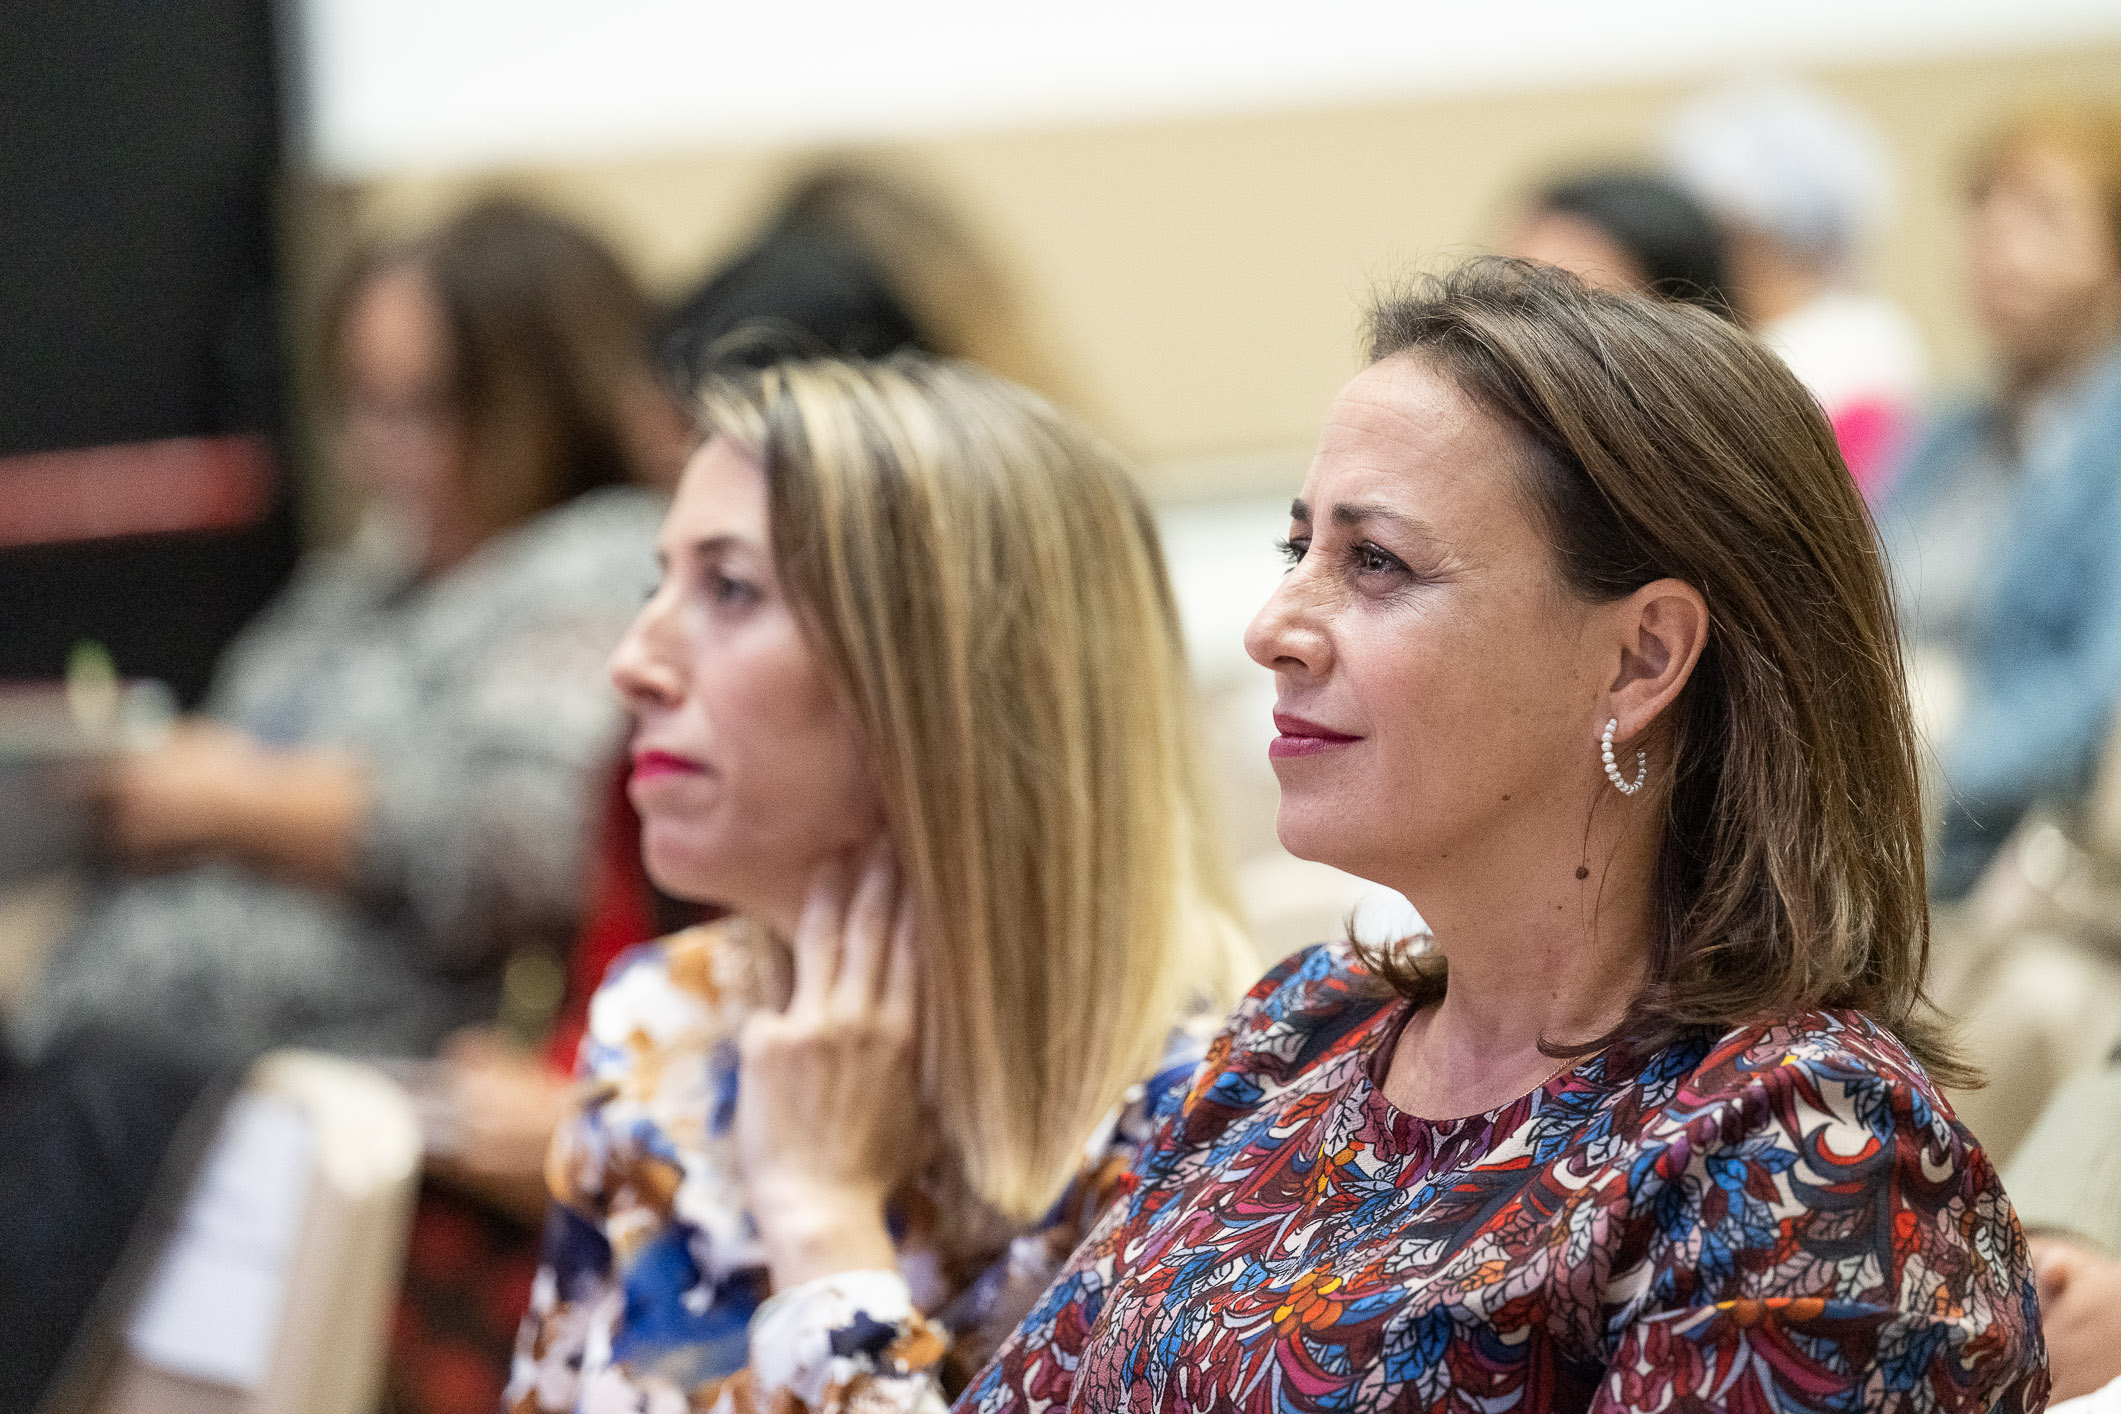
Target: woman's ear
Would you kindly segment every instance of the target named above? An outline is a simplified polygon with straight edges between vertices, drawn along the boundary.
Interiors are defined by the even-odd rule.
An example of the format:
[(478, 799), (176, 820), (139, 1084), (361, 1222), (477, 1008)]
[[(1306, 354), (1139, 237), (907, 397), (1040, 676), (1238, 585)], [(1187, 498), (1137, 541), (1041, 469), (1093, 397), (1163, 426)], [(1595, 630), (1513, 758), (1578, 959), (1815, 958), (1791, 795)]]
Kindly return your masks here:
[(1611, 605), (1619, 651), (1619, 667), (1610, 687), (1610, 717), (1617, 719), (1615, 741), (1631, 741), (1645, 731), (1677, 696), (1690, 677), (1706, 644), (1710, 618), (1704, 596), (1693, 586), (1677, 579), (1665, 578), (1651, 582)]

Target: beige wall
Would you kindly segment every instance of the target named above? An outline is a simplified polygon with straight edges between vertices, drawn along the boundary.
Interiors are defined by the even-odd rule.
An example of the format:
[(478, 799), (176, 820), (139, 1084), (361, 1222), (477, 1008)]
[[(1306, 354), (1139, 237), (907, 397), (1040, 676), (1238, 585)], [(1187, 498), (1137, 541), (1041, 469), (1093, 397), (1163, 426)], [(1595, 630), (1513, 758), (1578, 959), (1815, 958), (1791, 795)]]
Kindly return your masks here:
[[(1496, 233), (1516, 191), (1562, 164), (1640, 152), (1686, 84), (1654, 84), (941, 139), (854, 152), (911, 176), (953, 205), (1014, 286), (1032, 342), (1018, 363), (1144, 459), (1157, 492), (1171, 498), (1280, 489), (1300, 465), (1323, 405), (1355, 364), (1357, 303), (1373, 281), (1476, 248)], [(2121, 44), (2054, 53), (1841, 70), (1816, 77), (1879, 122), (1905, 175), (1900, 213), (1874, 259), (1876, 283), (1906, 304), (1929, 334), (1942, 375), (1957, 381), (1977, 374), (1980, 346), (1960, 301), (1958, 189), (1965, 150), (1997, 117), (2040, 98), (2121, 97)], [(505, 184), (549, 199), (607, 231), (659, 291), (675, 292), (740, 239), (783, 183), (819, 154), (792, 150), (728, 150), (470, 176), (403, 176), (311, 194), (302, 245), (313, 280), (352, 229), (404, 229), (487, 185)]]

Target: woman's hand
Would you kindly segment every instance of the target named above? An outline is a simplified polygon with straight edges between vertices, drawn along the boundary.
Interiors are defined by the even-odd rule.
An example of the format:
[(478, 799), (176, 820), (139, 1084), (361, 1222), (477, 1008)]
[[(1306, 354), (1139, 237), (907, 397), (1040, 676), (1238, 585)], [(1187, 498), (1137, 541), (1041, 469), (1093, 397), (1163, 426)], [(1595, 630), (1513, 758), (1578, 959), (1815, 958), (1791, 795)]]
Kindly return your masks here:
[(847, 864), (837, 858), (821, 868), (811, 882), (793, 944), (794, 986), (786, 1011), (755, 1015), (741, 1033), (737, 1133), (744, 1180), (777, 1291), (838, 1271), (893, 1267), (896, 1255), (884, 1218), (885, 1201), (923, 1156), (917, 1049), (917, 978), (912, 905), (887, 846), (874, 849), (850, 895)]
[(2121, 1261), (2063, 1237), (2039, 1234), (2030, 1239), (2052, 1382), (2051, 1399), (2058, 1401), (2091, 1393), (2121, 1375)]
[(208, 858), (234, 858), (316, 887), (344, 888), (353, 876), (354, 838), (369, 801), (366, 772), (349, 755), (324, 749), (274, 750), (238, 731), (202, 718), (182, 722), (157, 746), (116, 760), (100, 785), (106, 842), (125, 862), (142, 869), (170, 868)]
[(548, 1200), (543, 1169), (554, 1131), (571, 1110), (575, 1088), (570, 1080), (551, 1071), (539, 1056), (512, 1045), (491, 1031), (474, 1028), (456, 1033), (445, 1045), (439, 1071), (449, 1120), (455, 1132), (447, 1152), (428, 1154), (427, 1165), (436, 1177), (534, 1223), (542, 1215)]
[(168, 867), (216, 851), (247, 782), (260, 772), (263, 753), (246, 735), (213, 722), (194, 718), (178, 724), (154, 747), (117, 758), (109, 768), (101, 791), (108, 844), (122, 857), (140, 868)]

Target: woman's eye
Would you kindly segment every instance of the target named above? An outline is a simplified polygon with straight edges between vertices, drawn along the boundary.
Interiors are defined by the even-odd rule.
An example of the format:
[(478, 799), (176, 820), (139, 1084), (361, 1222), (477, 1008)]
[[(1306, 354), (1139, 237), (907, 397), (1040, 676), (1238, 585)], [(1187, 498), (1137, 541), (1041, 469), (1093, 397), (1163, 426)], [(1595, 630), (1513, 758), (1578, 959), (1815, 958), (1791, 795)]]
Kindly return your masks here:
[(718, 605), (737, 607), (747, 606), (758, 601), (759, 595), (757, 586), (748, 581), (717, 574), (709, 576), (708, 587), (710, 598)]
[(1292, 567), (1300, 562), (1309, 549), (1310, 542), (1307, 537), (1291, 537), (1275, 541), (1275, 549), (1288, 565)]
[(1365, 542), (1352, 547), (1351, 558), (1356, 568), (1362, 572), (1381, 573), (1401, 571), (1405, 569), (1404, 563), (1397, 557), (1375, 545)]

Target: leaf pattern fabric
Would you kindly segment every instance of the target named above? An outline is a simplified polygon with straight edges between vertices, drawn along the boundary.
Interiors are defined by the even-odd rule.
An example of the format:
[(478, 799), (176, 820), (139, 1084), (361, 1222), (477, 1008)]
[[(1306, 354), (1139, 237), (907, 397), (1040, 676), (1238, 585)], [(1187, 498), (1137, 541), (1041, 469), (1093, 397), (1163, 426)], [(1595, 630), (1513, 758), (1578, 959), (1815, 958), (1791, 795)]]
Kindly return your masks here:
[(969, 1411), (1245, 1409), (1266, 1411), (1495, 1410), (2037, 1410), (2045, 1405), (2045, 1359), (2026, 1244), (1992, 1167), (1900, 1043), (1859, 1013), (1822, 1010), (1636, 1054), (1610, 1047), (1496, 1111), (1437, 1123), (1396, 1110), (1381, 1092), (1382, 1067), (1405, 1014), (1338, 944), (1299, 953), (1257, 988), (1216, 1042), (1186, 1101), (1136, 1167), (1131, 1186), (959, 1405)]
[[(960, 1414), (1228, 1410), (1291, 1414), (1410, 1409), (1476, 1414), (1589, 1410), (1610, 1414), (2039, 1411), (2048, 1379), (2026, 1242), (1992, 1167), (1903, 1045), (1862, 1014), (1824, 1009), (1644, 1051), (1609, 1047), (1495, 1111), (1439, 1122), (1399, 1111), (1382, 1095), (1383, 1068), (1408, 1011), (1336, 943), (1294, 955), (1256, 987), (1211, 1046), (1203, 1067), (1055, 1282), (954, 1405)], [(943, 1399), (884, 1274), (845, 1274), (775, 1298), (774, 1319), (754, 1329), (751, 1375), (724, 1393), (728, 1414), (933, 1414)]]

